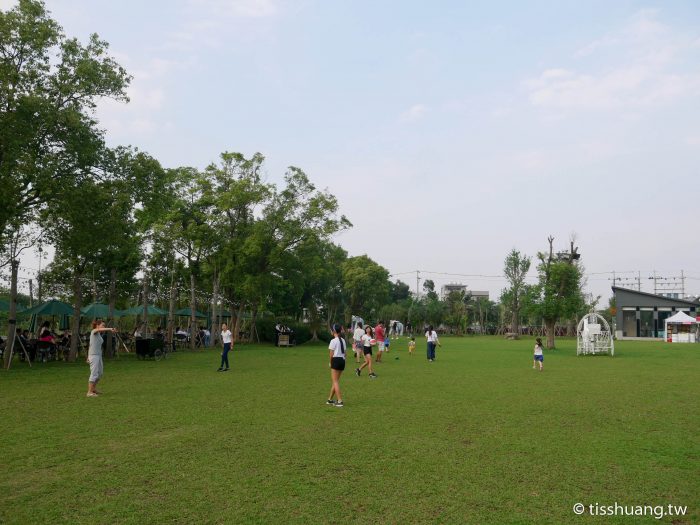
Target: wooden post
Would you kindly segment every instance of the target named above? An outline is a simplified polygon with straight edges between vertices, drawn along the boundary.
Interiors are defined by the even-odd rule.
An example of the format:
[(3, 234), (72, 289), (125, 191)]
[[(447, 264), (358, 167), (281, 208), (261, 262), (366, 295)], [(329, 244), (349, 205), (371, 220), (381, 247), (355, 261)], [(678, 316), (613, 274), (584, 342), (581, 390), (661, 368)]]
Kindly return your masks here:
[(71, 341), (69, 356), (69, 361), (73, 362), (76, 358), (80, 341), (80, 311), (82, 304), (82, 272), (76, 271), (74, 278), (73, 288), (74, 294), (74, 309), (72, 326)]
[(168, 326), (167, 330), (168, 340), (168, 344), (172, 347), (174, 339), (174, 319), (175, 297), (175, 271), (173, 266), (173, 270), (171, 272), (171, 280), (169, 294)]
[(16, 316), (17, 310), (16, 306), (17, 294), (17, 285), (19, 261), (14, 258), (11, 262), (11, 274), (10, 297), (10, 309), (8, 317), (8, 338), (6, 342), (6, 350), (4, 354), (4, 365), (7, 370), (10, 366), (11, 353), (8, 349), (12, 348), (16, 332)]
[[(113, 326), (114, 320), (114, 315), (116, 296), (116, 269), (112, 268), (110, 272), (109, 306), (107, 323), (109, 326)], [(107, 355), (110, 357), (114, 357), (115, 351), (113, 341), (114, 337), (111, 333), (107, 338)]]
[(143, 311), (143, 324), (144, 328), (142, 334), (143, 337), (147, 337), (149, 332), (148, 321), (149, 292), (149, 284), (148, 275), (146, 271), (144, 274), (144, 278)]
[(191, 291), (190, 302), (190, 307), (191, 311), (190, 320), (190, 347), (193, 351), (196, 346), (197, 329), (195, 313), (196, 307), (195, 284), (195, 276), (193, 271), (191, 269), (190, 278)]

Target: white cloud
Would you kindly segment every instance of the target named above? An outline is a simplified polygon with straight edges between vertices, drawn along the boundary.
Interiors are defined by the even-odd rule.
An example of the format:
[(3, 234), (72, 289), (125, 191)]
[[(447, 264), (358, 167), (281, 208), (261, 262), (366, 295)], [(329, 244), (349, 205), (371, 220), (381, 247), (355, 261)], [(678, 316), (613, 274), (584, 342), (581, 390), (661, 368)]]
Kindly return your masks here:
[(686, 144), (693, 146), (700, 146), (700, 135), (696, 135), (694, 136), (690, 136), (685, 139)]
[(560, 110), (634, 108), (667, 103), (688, 96), (700, 95), (700, 74), (687, 72), (686, 59), (693, 56), (694, 40), (674, 33), (671, 29), (657, 20), (658, 12), (654, 10), (643, 10), (634, 15), (618, 32), (609, 34), (588, 44), (574, 54), (576, 58), (584, 58), (604, 50), (606, 54), (585, 70), (580, 70), (583, 66), (575, 67), (546, 69), (536, 77), (527, 80), (524, 84), (529, 93), (530, 102), (535, 106)]
[(415, 104), (407, 110), (401, 114), (399, 118), (400, 122), (411, 122), (419, 120), (423, 118), (429, 111), (428, 107), (422, 104)]
[(18, 1), (19, 0), (0, 0), (0, 9), (3, 10), (9, 10), (13, 8), (17, 5)]

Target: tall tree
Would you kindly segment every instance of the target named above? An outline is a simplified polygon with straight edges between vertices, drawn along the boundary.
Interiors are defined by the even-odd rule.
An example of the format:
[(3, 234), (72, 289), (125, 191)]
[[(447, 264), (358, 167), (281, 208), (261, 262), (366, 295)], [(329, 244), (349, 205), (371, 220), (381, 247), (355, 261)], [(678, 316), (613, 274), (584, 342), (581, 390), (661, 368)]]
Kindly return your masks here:
[(125, 90), (130, 79), (123, 68), (107, 55), (108, 44), (92, 34), (86, 46), (65, 36), (57, 22), (50, 17), (43, 3), (37, 0), (21, 0), (12, 10), (0, 12), (0, 203), (0, 246), (9, 226), (13, 221), (27, 222), (23, 219), (64, 191), (71, 189), (79, 178), (93, 175), (88, 168), (96, 166), (102, 150), (102, 135), (93, 116), (93, 111), (98, 100), (104, 97), (127, 101)]
[(510, 331), (515, 334), (519, 334), (520, 330), (520, 317), (523, 304), (523, 299), (527, 293), (527, 287), (525, 280), (531, 264), (531, 258), (522, 254), (517, 249), (513, 248), (506, 258), (504, 264), (504, 274), (508, 283), (508, 288), (502, 291), (501, 302), (511, 315), (511, 323)]
[(70, 360), (74, 360), (78, 350), (78, 337), (80, 325), (80, 314), (86, 278), (89, 270), (101, 260), (101, 250), (105, 247), (109, 250), (123, 241), (123, 233), (118, 226), (127, 211), (127, 204), (112, 193), (114, 185), (108, 182), (99, 183), (87, 178), (75, 186), (70, 194), (66, 193), (60, 203), (46, 211), (47, 235), (56, 247), (56, 254), (51, 267), (65, 278), (70, 277), (72, 284), (72, 292), (74, 308), (70, 354)]
[(349, 308), (346, 318), (346, 323), (351, 315), (359, 315), (369, 322), (377, 320), (380, 308), (388, 302), (390, 290), (389, 271), (365, 255), (350, 258), (345, 261), (342, 268), (343, 280), (343, 288), (348, 297), (347, 303)]
[(572, 240), (569, 252), (554, 254), (553, 249), (554, 236), (548, 237), (549, 248), (548, 252), (538, 252), (539, 261), (538, 270), (539, 277), (537, 309), (545, 323), (547, 348), (555, 349), (555, 327), (558, 320), (564, 318), (568, 318), (581, 309), (583, 302), (583, 295), (581, 289), (581, 272), (579, 266), (580, 255)]

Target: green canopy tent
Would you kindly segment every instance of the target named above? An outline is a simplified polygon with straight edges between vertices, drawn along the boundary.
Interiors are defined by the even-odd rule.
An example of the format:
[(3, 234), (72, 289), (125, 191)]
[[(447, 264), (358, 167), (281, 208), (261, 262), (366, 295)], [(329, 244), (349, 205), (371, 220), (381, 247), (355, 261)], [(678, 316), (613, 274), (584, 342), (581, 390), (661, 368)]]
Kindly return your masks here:
[[(134, 315), (142, 315), (144, 312), (144, 308), (141, 304), (141, 306), (137, 306), (121, 311), (121, 316)], [(153, 305), (149, 305), (147, 311), (148, 315), (159, 316), (167, 316), (168, 312)]]
[[(9, 312), (10, 310), (10, 302), (6, 300), (0, 299), (0, 312)], [(16, 308), (18, 313), (22, 312), (25, 308), (21, 304), (17, 303)]]
[[(176, 311), (175, 310), (174, 315), (182, 317), (191, 317), (191, 314), (192, 310), (188, 307), (189, 308), (184, 308)], [(209, 316), (196, 310), (195, 311), (195, 317), (198, 318), (206, 318)]]
[[(82, 308), (81, 311), (83, 317), (87, 317), (107, 319), (109, 316), (109, 306), (104, 304), (98, 303), (93, 303), (89, 305)], [(120, 317), (123, 315), (122, 311), (115, 309), (114, 312), (114, 317)], [(142, 308), (140, 313), (144, 312)]]
[(59, 315), (61, 320), (59, 329), (65, 330), (69, 327), (67, 318), (73, 315), (73, 306), (58, 300), (53, 299), (45, 302), (39, 305), (26, 309), (21, 312), (21, 316), (31, 316), (29, 331), (33, 333), (36, 329), (37, 321), (39, 317), (45, 317), (50, 316), (53, 318)]
[(23, 310), (21, 315), (53, 316), (62, 315), (73, 316), (73, 306), (58, 300), (49, 300), (39, 305)]

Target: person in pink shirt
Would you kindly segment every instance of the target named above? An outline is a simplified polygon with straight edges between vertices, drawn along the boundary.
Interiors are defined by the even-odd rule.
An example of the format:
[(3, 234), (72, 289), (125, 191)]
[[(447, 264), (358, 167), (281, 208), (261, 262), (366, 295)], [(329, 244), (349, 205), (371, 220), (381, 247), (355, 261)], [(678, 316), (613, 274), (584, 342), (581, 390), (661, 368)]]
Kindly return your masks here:
[(385, 333), (383, 323), (380, 321), (374, 329), (374, 336), (377, 342), (377, 348), (378, 348), (376, 361), (377, 363), (381, 362), (382, 358), (385, 348)]

